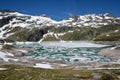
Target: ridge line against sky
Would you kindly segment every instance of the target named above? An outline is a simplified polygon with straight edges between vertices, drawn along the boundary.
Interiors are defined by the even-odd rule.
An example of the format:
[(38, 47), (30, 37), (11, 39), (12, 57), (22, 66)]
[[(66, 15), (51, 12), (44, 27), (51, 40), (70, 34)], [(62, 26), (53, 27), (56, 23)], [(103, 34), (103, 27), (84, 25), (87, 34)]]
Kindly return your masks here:
[(120, 0), (31, 0), (27, 1), (23, 0), (0, 0), (0, 10), (8, 9), (11, 10), (15, 10), (22, 13), (26, 14), (35, 15), (45, 14), (51, 17), (52, 19), (60, 21), (58, 20), (61, 20), (67, 18), (72, 15), (76, 14), (80, 15), (87, 14), (99, 14), (110, 13), (114, 15), (115, 16), (120, 17), (120, 5), (119, 7)]

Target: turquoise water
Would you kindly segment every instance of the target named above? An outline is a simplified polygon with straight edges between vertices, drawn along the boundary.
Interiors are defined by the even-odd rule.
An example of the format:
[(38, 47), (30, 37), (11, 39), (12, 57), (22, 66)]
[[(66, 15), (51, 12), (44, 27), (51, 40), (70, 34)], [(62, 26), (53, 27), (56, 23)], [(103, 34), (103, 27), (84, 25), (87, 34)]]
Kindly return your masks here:
[(35, 50), (28, 51), (33, 55), (27, 57), (25, 58), (36, 59), (40, 59), (55, 60), (60, 60), (68, 62), (85, 62), (83, 61), (88, 62), (94, 61), (103, 62), (108, 62), (112, 61), (112, 59), (101, 56), (97, 54), (100, 50), (106, 48), (106, 47), (110, 47), (110, 45), (102, 45), (96, 44), (85, 42), (42, 42), (44, 43), (25, 44), (20, 45), (18, 46), (24, 48), (28, 47), (26, 48), (31, 48)]

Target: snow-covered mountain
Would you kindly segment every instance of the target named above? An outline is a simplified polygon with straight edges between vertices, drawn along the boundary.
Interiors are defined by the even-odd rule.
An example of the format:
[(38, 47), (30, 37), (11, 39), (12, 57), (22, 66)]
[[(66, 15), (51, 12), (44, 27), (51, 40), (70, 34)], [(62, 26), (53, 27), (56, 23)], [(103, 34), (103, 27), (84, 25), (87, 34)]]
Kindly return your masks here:
[(119, 24), (119, 22), (118, 22), (120, 19), (115, 17), (108, 13), (104, 14), (90, 14), (79, 16), (80, 15), (75, 15), (71, 16), (68, 20), (63, 20), (59, 22), (59, 25), (62, 26), (74, 26), (83, 27), (87, 26), (96, 27), (96, 28), (102, 25), (107, 25), (113, 23)]
[[(2, 10), (0, 13), (0, 20), (5, 20), (5, 18), (7, 22), (8, 20), (8, 24), (6, 25), (9, 25), (11, 27), (17, 27), (15, 26), (23, 27), (27, 27), (31, 25), (38, 26), (39, 24), (39, 28), (41, 26), (50, 26), (54, 24), (55, 23), (57, 22), (53, 20), (48, 17), (42, 15), (40, 16), (34, 16), (18, 13), (20, 12), (10, 11), (6, 12), (8, 11), (4, 12), (6, 11), (3, 12)], [(1, 28), (3, 26), (2, 24)]]
[[(57, 26), (76, 26), (80, 27), (89, 26), (96, 27), (100, 25), (106, 25), (110, 23), (119, 23), (116, 21), (120, 20), (120, 19), (115, 17), (108, 13), (104, 14), (90, 14), (79, 16), (81, 15), (74, 15), (72, 16), (68, 19), (60, 21), (57, 21), (53, 20), (49, 17), (44, 14), (39, 16), (33, 16), (25, 14), (22, 14), (18, 12), (14, 11), (0, 11), (0, 20), (3, 20), (8, 19), (8, 24), (6, 24), (12, 27), (17, 27), (15, 26), (24, 27), (31, 27), (29, 26), (33, 25), (37, 27), (50, 26), (56, 25)], [(3, 27), (3, 25), (0, 26), (1, 27)]]
[[(19, 30), (28, 29), (32, 31), (33, 28), (43, 29), (44, 28), (50, 28), (54, 26), (55, 28), (66, 27), (91, 27), (98, 28), (105, 25), (114, 24), (120, 24), (120, 18), (117, 18), (113, 16), (112, 15), (107, 13), (105, 14), (88, 14), (80, 16), (81, 15), (74, 15), (67, 19), (60, 21), (56, 21), (51, 19), (50, 17), (43, 14), (44, 15), (35, 16), (24, 14), (19, 13), (19, 12), (8, 10), (0, 10), (0, 37), (1, 39), (6, 38), (7, 38), (12, 35), (15, 35)], [(50, 31), (49, 29), (47, 32), (43, 33), (40, 34), (45, 34)]]

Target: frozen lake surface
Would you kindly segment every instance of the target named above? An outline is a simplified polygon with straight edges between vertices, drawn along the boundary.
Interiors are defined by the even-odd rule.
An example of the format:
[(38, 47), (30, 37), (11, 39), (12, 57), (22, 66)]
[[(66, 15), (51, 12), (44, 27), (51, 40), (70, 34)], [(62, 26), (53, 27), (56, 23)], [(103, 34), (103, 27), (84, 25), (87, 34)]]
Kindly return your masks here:
[(113, 61), (109, 58), (108, 58), (101, 56), (97, 54), (101, 49), (108, 47), (110, 47), (110, 45), (104, 45), (98, 44), (87, 42), (66, 42), (62, 41), (64, 42), (47, 42), (37, 43), (23, 44), (19, 44), (19, 47), (26, 48), (30, 48), (35, 49), (30, 51), (30, 54), (31, 52), (32, 56), (25, 57), (23, 58), (36, 59), (40, 59), (55, 60), (60, 60), (68, 62), (85, 62), (83, 61), (88, 62), (95, 61), (104, 62), (108, 62)]

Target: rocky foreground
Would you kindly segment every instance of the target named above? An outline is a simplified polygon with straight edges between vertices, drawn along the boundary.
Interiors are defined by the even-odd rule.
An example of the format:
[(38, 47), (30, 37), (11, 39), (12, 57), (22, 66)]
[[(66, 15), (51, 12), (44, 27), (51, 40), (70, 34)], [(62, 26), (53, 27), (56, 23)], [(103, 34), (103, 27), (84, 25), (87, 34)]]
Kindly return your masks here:
[(120, 80), (120, 69), (112, 69), (108, 70), (110, 69), (98, 70), (88, 70), (84, 69), (80, 70), (62, 69), (44, 69), (38, 68), (26, 67), (15, 65), (2, 65), (4, 66), (0, 66), (0, 80)]

